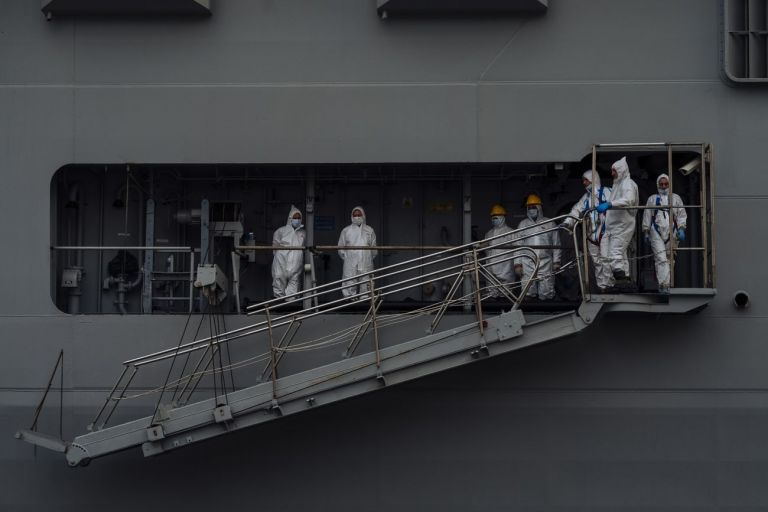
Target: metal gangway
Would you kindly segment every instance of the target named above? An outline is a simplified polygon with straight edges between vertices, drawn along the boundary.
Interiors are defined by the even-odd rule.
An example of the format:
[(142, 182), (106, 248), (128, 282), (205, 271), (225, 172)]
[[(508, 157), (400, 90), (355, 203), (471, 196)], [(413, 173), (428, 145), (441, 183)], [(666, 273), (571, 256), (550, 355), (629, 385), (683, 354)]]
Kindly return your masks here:
[[(139, 446), (148, 457), (262, 423), (540, 343), (576, 334), (592, 324), (600, 314), (612, 311), (678, 314), (699, 311), (714, 297), (714, 260), (711, 243), (711, 196), (702, 194), (702, 204), (685, 206), (701, 209), (701, 239), (705, 263), (698, 288), (671, 288), (669, 294), (612, 293), (596, 294), (591, 289), (589, 264), (586, 255), (585, 219), (564, 215), (500, 235), (429, 254), (360, 274), (355, 281), (340, 280), (310, 288), (291, 296), (266, 301), (248, 307), (249, 323), (231, 330), (212, 325), (209, 336), (198, 337), (200, 325), (190, 341), (183, 342), (192, 314), (177, 345), (123, 362), (122, 372), (86, 432), (69, 442), (31, 429), (17, 432), (18, 439), (65, 454), (69, 466), (87, 465), (92, 459)], [(557, 272), (577, 272), (582, 302), (571, 310), (552, 314), (526, 314), (523, 309), (525, 294), (535, 281), (553, 277), (540, 271), (539, 247), (526, 246), (526, 238), (534, 234), (556, 232), (572, 241), (574, 256)], [(435, 281), (442, 280), (452, 283), (442, 300), (404, 312), (385, 314), (380, 309), (385, 298)], [(517, 283), (502, 283), (493, 275), (493, 264), (526, 262), (533, 271)], [(123, 402), (139, 403), (148, 413), (137, 419), (110, 423)], [(492, 299), (497, 304), (500, 295), (503, 307), (500, 312), (489, 313), (484, 306)], [(365, 314), (334, 314), (364, 308)], [(565, 230), (561, 222), (570, 219), (573, 225)], [(342, 293), (355, 287), (355, 293)], [(325, 321), (333, 314), (334, 322)]]

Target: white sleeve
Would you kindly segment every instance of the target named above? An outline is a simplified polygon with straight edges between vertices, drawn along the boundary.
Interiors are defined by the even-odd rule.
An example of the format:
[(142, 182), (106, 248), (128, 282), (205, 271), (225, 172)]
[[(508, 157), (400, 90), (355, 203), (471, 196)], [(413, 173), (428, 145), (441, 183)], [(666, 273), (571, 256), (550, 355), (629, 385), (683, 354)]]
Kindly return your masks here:
[[(649, 231), (650, 229), (653, 213), (653, 209), (646, 208), (643, 213), (642, 230), (645, 231)], [(653, 195), (648, 198), (646, 205), (648, 207), (655, 205), (655, 195)]]

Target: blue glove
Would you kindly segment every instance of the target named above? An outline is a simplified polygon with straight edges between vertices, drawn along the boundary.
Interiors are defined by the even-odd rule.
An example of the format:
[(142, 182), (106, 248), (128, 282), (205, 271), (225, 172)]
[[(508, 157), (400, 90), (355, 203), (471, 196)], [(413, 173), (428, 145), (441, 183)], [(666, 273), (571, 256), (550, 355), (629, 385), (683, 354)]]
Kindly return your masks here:
[(612, 204), (609, 202), (604, 202), (600, 204), (596, 207), (596, 211), (601, 214), (606, 212), (606, 211), (612, 207)]
[(685, 232), (684, 228), (679, 228), (677, 231), (677, 236), (678, 240), (682, 242), (685, 241)]
[(650, 244), (650, 235), (649, 231), (644, 231), (644, 239), (646, 244)]

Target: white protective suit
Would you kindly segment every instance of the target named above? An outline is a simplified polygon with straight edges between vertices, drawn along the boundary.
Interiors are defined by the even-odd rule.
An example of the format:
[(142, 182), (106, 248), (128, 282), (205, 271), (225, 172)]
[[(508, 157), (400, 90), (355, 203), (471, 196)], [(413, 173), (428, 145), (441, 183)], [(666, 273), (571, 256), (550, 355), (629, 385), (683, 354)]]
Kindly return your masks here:
[[(608, 258), (608, 240), (606, 235), (605, 214), (600, 214), (593, 210), (587, 215), (583, 226), (587, 231), (588, 251), (592, 261), (597, 284), (602, 292), (615, 284)], [(574, 205), (570, 212), (571, 217), (581, 218), (588, 209), (593, 208), (602, 202), (611, 200), (611, 189), (607, 187), (602, 187), (599, 174), (589, 170), (583, 173), (583, 178), (591, 182), (590, 187)], [(563, 224), (570, 228), (576, 223), (575, 219), (567, 218)]]
[[(510, 234), (506, 236), (502, 236), (489, 242), (490, 247), (506, 244), (510, 244), (508, 247), (495, 249), (491, 248), (486, 250), (486, 255), (490, 257), (486, 261), (486, 266), (491, 273), (495, 277), (504, 285), (511, 285), (514, 281), (514, 274), (512, 253), (502, 254), (506, 251), (512, 251), (511, 243), (514, 236)], [(506, 219), (501, 226), (495, 227), (490, 230), (486, 233), (486, 238), (502, 235), (506, 233), (510, 233), (514, 230), (506, 224)], [(497, 287), (489, 285), (490, 297), (499, 297), (503, 296), (502, 292)], [(494, 264), (495, 261), (507, 259), (503, 261)]]
[[(374, 270), (373, 260), (377, 254), (377, 250), (345, 250), (341, 249), (337, 252), (343, 261), (343, 270), (342, 275), (343, 285), (354, 285), (342, 290), (343, 296), (347, 297), (361, 293), (366, 293), (369, 288), (369, 276), (364, 276), (360, 278), (355, 278), (360, 274)], [(363, 223), (358, 226), (353, 223), (345, 227), (342, 231), (338, 242), (338, 246), (376, 246), (376, 236), (374, 230), (367, 224), (364, 209), (360, 206), (355, 206), (352, 211), (358, 210), (362, 213)], [(361, 299), (366, 298), (362, 295)]]
[[(542, 206), (537, 204), (538, 216), (535, 221), (527, 217), (519, 223), (518, 230), (529, 228), (515, 234), (516, 246), (560, 246), (559, 234), (556, 228), (556, 224), (544, 216)], [(554, 264), (560, 265), (561, 259), (561, 248), (536, 248), (535, 251), (539, 259), (539, 267), (536, 279), (531, 284), (527, 293), (527, 297), (537, 297), (542, 300), (552, 299), (555, 294), (555, 280), (552, 274)], [(521, 284), (525, 284), (530, 279), (534, 272), (535, 266), (534, 262), (528, 257), (517, 257), (514, 265), (522, 265), (523, 273)], [(542, 231), (551, 229), (553, 230), (542, 234)]]
[(618, 176), (613, 183), (610, 202), (612, 206), (606, 213), (606, 232), (608, 240), (608, 254), (612, 272), (623, 271), (625, 275), (629, 276), (629, 265), (627, 250), (634, 235), (636, 223), (636, 209), (620, 209), (616, 207), (628, 207), (639, 206), (639, 197), (637, 185), (630, 177), (628, 165), (625, 156), (613, 164), (612, 168), (616, 170)]
[[(670, 226), (669, 215), (670, 210), (660, 209), (648, 209), (644, 211), (642, 227), (643, 231), (648, 234), (654, 259), (658, 284), (660, 289), (668, 289), (670, 285), (670, 269), (668, 258), (672, 236), (677, 236), (677, 229), (686, 228), (687, 216), (681, 197), (676, 194), (672, 194), (672, 226)], [(664, 178), (669, 179), (666, 174), (662, 174), (656, 179), (658, 193), (649, 197), (646, 206), (650, 207), (657, 206), (667, 206), (669, 202), (669, 195), (664, 193), (668, 189), (658, 189), (659, 182)]]
[[(275, 250), (272, 265), (273, 291), (274, 297), (282, 297), (297, 293), (299, 289), (299, 280), (304, 264), (304, 255), (302, 250)], [(301, 213), (296, 207), (292, 206), (285, 226), (280, 227), (274, 232), (272, 246), (277, 247), (304, 247), (306, 233), (302, 224), (295, 230), (290, 223), (295, 213)]]

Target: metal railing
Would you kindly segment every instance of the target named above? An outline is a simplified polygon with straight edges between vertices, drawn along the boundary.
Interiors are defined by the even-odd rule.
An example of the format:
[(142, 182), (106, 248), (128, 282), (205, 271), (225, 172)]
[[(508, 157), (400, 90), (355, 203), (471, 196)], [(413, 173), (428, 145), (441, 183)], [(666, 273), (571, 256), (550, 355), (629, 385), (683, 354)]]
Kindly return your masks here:
[[(267, 362), (260, 376), (271, 380), (276, 400), (278, 368), (286, 352), (311, 350), (316, 347), (305, 341), (301, 347), (291, 347), (291, 343), (301, 328), (302, 322), (321, 315), (366, 305), (368, 310), (358, 323), (344, 333), (344, 341), (348, 340), (342, 357), (352, 357), (366, 333), (372, 332), (372, 351), (380, 365), (379, 331), (390, 323), (392, 315), (383, 317), (378, 310), (385, 297), (441, 279), (447, 280), (451, 285), (443, 300), (404, 315), (418, 316), (433, 315), (427, 332), (435, 333), (449, 307), (470, 303), (474, 308), (477, 327), (482, 335), (485, 324), (482, 302), (490, 297), (490, 291), (497, 292), (511, 309), (518, 309), (532, 284), (539, 279), (553, 277), (539, 275), (540, 263), (538, 250), (525, 245), (526, 237), (563, 230), (558, 224), (567, 218), (579, 225), (582, 221), (569, 215), (564, 215), (486, 239), (415, 258), (357, 275), (354, 282), (344, 279), (317, 286), (287, 297), (268, 300), (248, 308), (248, 315), (261, 315), (261, 319), (249, 325), (204, 337), (163, 350), (125, 361), (123, 370), (90, 427), (103, 429), (119, 403), (128, 397), (127, 392), (140, 369), (167, 361), (170, 365), (169, 378), (177, 357), (198, 354), (197, 361), (186, 374), (187, 363), (174, 379), (167, 378), (163, 385), (150, 391), (159, 393), (156, 415), (165, 392), (176, 386), (170, 401), (187, 404), (205, 375), (230, 371), (246, 363), (238, 362), (216, 368), (217, 355), (233, 341), (249, 339), (265, 341), (257, 335), (266, 336), (268, 351), (249, 360), (247, 365), (257, 361)], [(530, 270), (518, 283), (503, 283), (493, 274), (494, 264), (521, 263), (526, 260)], [(327, 298), (306, 310), (284, 312), (280, 311), (301, 299)], [(464, 280), (471, 281), (471, 293), (467, 296), (458, 295)], [(339, 294), (362, 283), (366, 288), (339, 299)], [(580, 258), (575, 229), (571, 230), (577, 255), (575, 262)], [(286, 328), (281, 338), (277, 340), (276, 329)], [(493, 255), (485, 252), (490, 249), (494, 249)]]
[[(675, 236), (670, 236), (670, 247), (667, 252), (670, 276), (670, 288), (675, 288), (675, 262), (678, 251), (702, 253), (702, 272), (699, 288), (715, 288), (714, 199), (714, 179), (712, 171), (713, 149), (711, 145), (706, 143), (681, 143), (651, 142), (649, 143), (624, 143), (596, 144), (592, 146), (592, 169), (596, 171), (598, 166), (598, 152), (603, 151), (617, 152), (624, 151), (665, 151), (667, 158), (667, 172), (669, 184), (668, 192), (670, 200), (668, 205), (650, 206), (641, 205), (614, 209), (635, 210), (653, 209), (658, 210), (670, 210), (678, 208), (698, 210), (698, 246), (680, 247)], [(675, 150), (680, 151), (694, 152), (698, 154), (698, 162), (687, 173), (699, 171), (700, 176), (698, 204), (688, 204), (680, 206), (672, 205), (674, 177), (675, 171), (674, 160)], [(586, 256), (582, 262), (582, 290), (586, 290), (585, 300), (590, 300), (589, 285), (590, 267)], [(582, 245), (586, 253), (587, 241), (586, 230), (583, 230)], [(595, 187), (592, 187), (591, 205), (597, 204)]]

